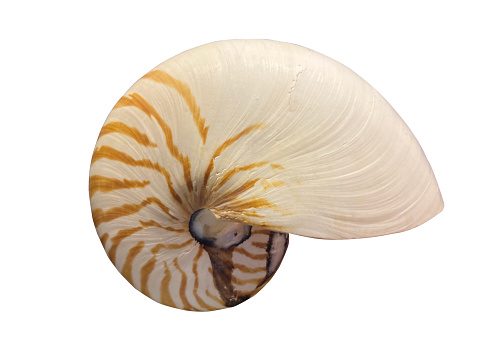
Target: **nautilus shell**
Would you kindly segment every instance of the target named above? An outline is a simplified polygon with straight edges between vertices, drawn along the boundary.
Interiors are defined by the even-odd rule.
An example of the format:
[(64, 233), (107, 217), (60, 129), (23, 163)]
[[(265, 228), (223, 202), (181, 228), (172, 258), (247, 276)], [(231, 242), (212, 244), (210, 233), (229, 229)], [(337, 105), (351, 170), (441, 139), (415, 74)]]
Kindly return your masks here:
[(233, 40), (213, 43), (184, 52), (161, 64), (137, 81), (115, 105), (102, 128), (92, 158), (90, 174), (90, 195), (94, 224), (109, 258), (125, 278), (137, 289), (154, 300), (166, 305), (187, 310), (206, 311), (234, 306), (253, 296), (267, 283), (279, 267), (288, 246), (288, 233), (324, 239), (344, 239), (377, 236), (408, 230), (425, 222), (442, 210), (443, 202), (434, 174), (417, 140), (399, 116), (380, 94), (351, 70), (330, 58), (300, 46), (267, 40)]

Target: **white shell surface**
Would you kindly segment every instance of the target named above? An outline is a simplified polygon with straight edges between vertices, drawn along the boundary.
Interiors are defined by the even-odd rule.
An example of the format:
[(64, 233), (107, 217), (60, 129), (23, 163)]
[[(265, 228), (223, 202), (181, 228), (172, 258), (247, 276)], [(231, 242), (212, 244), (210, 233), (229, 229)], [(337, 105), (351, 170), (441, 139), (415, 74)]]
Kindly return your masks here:
[[(182, 150), (191, 159), (195, 190), (200, 192), (203, 178), (212, 157), (215, 163), (206, 186), (205, 202), (219, 214), (237, 220), (301, 235), (322, 238), (351, 238), (377, 236), (406, 230), (422, 224), (442, 210), (443, 202), (433, 172), (417, 140), (396, 112), (378, 92), (348, 68), (325, 56), (300, 46), (265, 40), (237, 40), (212, 43), (183, 53), (155, 68), (188, 85), (208, 129), (207, 140), (204, 145), (188, 105), (175, 89), (148, 79), (140, 80), (128, 93), (140, 92), (145, 88), (151, 93), (148, 97), (170, 121)], [(239, 196), (245, 200), (262, 198), (273, 205), (253, 209), (263, 218), (248, 216), (244, 208), (221, 200), (231, 187), (238, 187), (256, 178), (260, 179), (253, 188)], [(229, 139), (245, 131), (252, 131), (237, 140), (215, 157), (215, 151)], [(219, 186), (224, 175), (236, 169), (236, 173), (227, 181), (228, 185)], [(258, 166), (248, 172), (240, 169), (253, 165)]]
[[(192, 213), (201, 208), (209, 208), (221, 217), (277, 231), (328, 239), (341, 239), (378, 236), (407, 230), (424, 223), (442, 210), (443, 202), (432, 170), (417, 140), (400, 117), (381, 95), (351, 70), (326, 56), (296, 45), (266, 40), (232, 40), (208, 44), (185, 52), (159, 65), (131, 87), (111, 112), (101, 132), (92, 160), (90, 190), (93, 215), (99, 235), (108, 251), (116, 245), (113, 261), (122, 273), (129, 253), (135, 254), (130, 277), (140, 289), (145, 265), (155, 257), (152, 273), (158, 273), (152, 283), (151, 274), (147, 285), (155, 283), (152, 297), (160, 302), (161, 283), (178, 261), (194, 255), (197, 244), (191, 241), (182, 250), (151, 252), (153, 246), (181, 244), (191, 240), (186, 226)], [(181, 270), (176, 275), (181, 282)], [(194, 288), (194, 280), (187, 283)]]

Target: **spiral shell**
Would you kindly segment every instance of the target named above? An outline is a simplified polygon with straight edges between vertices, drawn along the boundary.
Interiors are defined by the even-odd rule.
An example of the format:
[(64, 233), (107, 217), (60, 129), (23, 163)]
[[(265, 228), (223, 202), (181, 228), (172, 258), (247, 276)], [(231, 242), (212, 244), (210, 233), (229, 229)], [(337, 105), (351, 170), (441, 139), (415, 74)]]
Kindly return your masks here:
[(114, 107), (101, 130), (93, 155), (90, 173), (90, 195), (94, 224), (109, 258), (125, 278), (142, 293), (163, 304), (187, 310), (205, 311), (234, 306), (256, 294), (269, 280), (279, 267), (288, 246), (288, 233), (331, 239), (369, 237), (404, 231), (424, 223), (442, 210), (442, 198), (432, 170), (415, 137), (392, 108), (372, 87), (346, 67), (323, 55), (299, 46), (267, 40), (232, 40), (209, 44), (185, 52), (165, 62), (149, 72), (133, 85)]

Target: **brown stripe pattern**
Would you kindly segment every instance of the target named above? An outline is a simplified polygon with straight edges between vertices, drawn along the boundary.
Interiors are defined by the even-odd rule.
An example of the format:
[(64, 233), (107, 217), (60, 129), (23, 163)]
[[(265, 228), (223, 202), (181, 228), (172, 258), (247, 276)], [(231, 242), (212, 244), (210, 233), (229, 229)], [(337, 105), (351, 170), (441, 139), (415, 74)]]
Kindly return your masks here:
[(154, 170), (158, 172), (163, 175), (167, 183), (170, 192), (172, 196), (178, 203), (182, 203), (181, 199), (175, 190), (172, 182), (170, 173), (163, 167), (158, 164), (157, 162), (153, 162), (148, 159), (144, 159), (136, 160), (124, 152), (120, 151), (108, 146), (104, 146), (95, 149), (92, 159), (92, 165), (97, 161), (101, 159), (109, 159), (109, 160), (121, 162), (127, 165), (135, 167), (143, 167)]
[[(266, 125), (259, 123), (251, 125), (216, 143), (208, 135), (210, 128), (189, 85), (161, 70), (153, 70), (141, 79), (142, 86), (137, 87), (119, 100), (101, 131), (92, 157), (89, 189), (93, 220), (108, 256), (128, 282), (147, 296), (161, 303), (172, 307), (196, 311), (211, 311), (238, 304), (240, 300), (227, 303), (222, 285), (226, 283), (230, 294), (244, 300), (255, 294), (269, 279), (271, 270), (270, 230), (255, 227), (250, 238), (236, 247), (230, 249), (226, 257), (230, 270), (226, 276), (217, 272), (218, 268), (213, 269), (209, 252), (191, 237), (188, 226), (191, 209), (206, 204), (206, 196), (218, 197), (211, 201), (217, 208), (255, 218), (264, 217), (256, 211), (263, 208), (276, 209), (276, 205), (263, 198), (249, 198), (245, 195), (254, 189), (266, 190), (285, 185), (279, 181), (266, 180), (263, 176), (254, 176), (240, 183), (236, 180), (241, 174), (259, 169), (271, 178), (284, 167), (266, 160), (243, 164), (222, 170), (221, 175), (216, 181), (209, 181), (215, 168), (215, 160), (256, 131), (264, 129)], [(142, 92), (145, 85), (163, 87), (173, 96), (179, 96), (190, 112), (198, 132), (196, 136), (205, 157), (204, 163), (192, 164), (190, 158), (177, 141), (185, 136), (181, 131), (181, 124), (174, 125), (175, 118), (167, 118), (154, 100)], [(135, 121), (124, 123), (122, 118), (134, 117)], [(142, 120), (141, 130), (131, 124)], [(155, 154), (165, 152), (168, 161)], [(164, 188), (163, 193), (158, 193), (158, 188)], [(167, 100), (162, 106), (169, 105)], [(209, 182), (213, 186), (207, 189)]]
[(206, 186), (210, 177), (212, 171), (214, 167), (214, 160), (221, 155), (221, 153), (241, 138), (256, 130), (266, 127), (262, 124), (256, 124), (248, 127), (244, 130), (232, 137), (223, 142), (220, 146), (217, 147), (212, 156), (210, 160), (207, 168), (204, 175), (203, 181), (203, 185)]
[(120, 179), (113, 178), (97, 175), (90, 176), (89, 188), (90, 198), (97, 192), (101, 192), (106, 193), (116, 190), (120, 189), (143, 188), (151, 183), (147, 180), (140, 181), (124, 179), (120, 180)]
[(155, 119), (163, 132), (164, 133), (166, 146), (173, 157), (182, 165), (185, 179), (188, 188), (191, 192), (193, 190), (191, 176), (191, 164), (189, 158), (180, 153), (179, 149), (174, 142), (171, 129), (166, 122), (150, 104), (140, 95), (136, 93), (131, 94), (121, 98), (115, 107), (116, 108), (131, 106), (138, 108), (149, 117)]
[(197, 106), (195, 98), (192, 93), (188, 85), (184, 82), (174, 78), (167, 73), (163, 71), (159, 70), (155, 70), (146, 74), (143, 78), (146, 79), (150, 79), (159, 83), (164, 84), (174, 89), (181, 95), (185, 102), (188, 106), (193, 116), (195, 124), (196, 124), (204, 145), (206, 142), (209, 126), (205, 126), (205, 119), (201, 117), (200, 112), (200, 108)]
[(104, 125), (101, 130), (99, 138), (105, 135), (113, 133), (119, 133), (130, 137), (140, 144), (146, 147), (157, 147), (157, 144), (151, 141), (146, 134), (142, 133), (137, 129), (135, 127), (129, 126), (121, 122), (114, 121), (116, 122), (110, 122)]

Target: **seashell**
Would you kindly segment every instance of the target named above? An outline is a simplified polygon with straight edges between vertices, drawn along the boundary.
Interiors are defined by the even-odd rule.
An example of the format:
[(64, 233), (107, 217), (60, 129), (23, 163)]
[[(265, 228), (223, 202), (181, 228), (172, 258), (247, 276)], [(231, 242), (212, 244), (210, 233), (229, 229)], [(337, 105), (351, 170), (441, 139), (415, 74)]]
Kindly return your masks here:
[(442, 210), (443, 202), (434, 174), (417, 140), (393, 108), (368, 84), (348, 68), (321, 54), (296, 45), (266, 40), (232, 40), (208, 44), (182, 53), (154, 68), (133, 85), (113, 108), (101, 130), (92, 158), (90, 174), (90, 195), (93, 218), (99, 237), (110, 259), (125, 278), (137, 289), (154, 300), (169, 306), (188, 310), (207, 311), (234, 306), (253, 296), (269, 281), (280, 265), (288, 245), (288, 233), (324, 239), (345, 239), (378, 236), (407, 230), (424, 223)]

